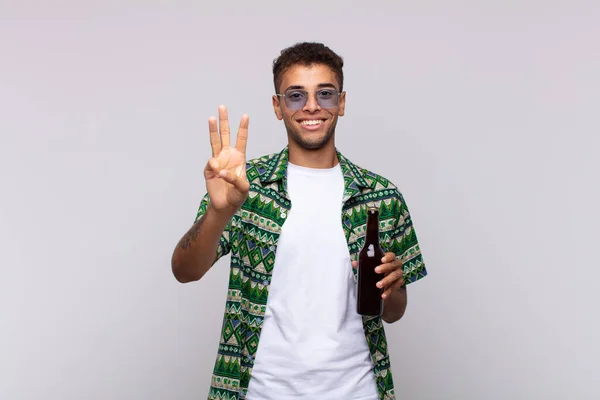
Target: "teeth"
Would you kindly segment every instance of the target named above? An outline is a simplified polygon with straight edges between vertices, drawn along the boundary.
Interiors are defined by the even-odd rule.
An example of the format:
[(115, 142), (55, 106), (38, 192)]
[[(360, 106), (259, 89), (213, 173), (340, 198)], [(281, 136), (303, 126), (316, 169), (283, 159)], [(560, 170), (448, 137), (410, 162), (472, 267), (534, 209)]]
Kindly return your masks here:
[(323, 120), (305, 120), (300, 123), (303, 125), (316, 125), (320, 124)]

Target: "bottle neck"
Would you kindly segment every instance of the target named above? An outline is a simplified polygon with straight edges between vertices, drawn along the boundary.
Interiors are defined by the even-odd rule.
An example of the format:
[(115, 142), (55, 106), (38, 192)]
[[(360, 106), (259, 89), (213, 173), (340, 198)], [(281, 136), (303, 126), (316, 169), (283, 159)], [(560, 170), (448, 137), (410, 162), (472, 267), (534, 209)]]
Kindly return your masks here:
[(366, 231), (366, 236), (365, 241), (369, 244), (374, 244), (379, 242), (379, 214), (378, 210), (368, 210), (367, 222)]

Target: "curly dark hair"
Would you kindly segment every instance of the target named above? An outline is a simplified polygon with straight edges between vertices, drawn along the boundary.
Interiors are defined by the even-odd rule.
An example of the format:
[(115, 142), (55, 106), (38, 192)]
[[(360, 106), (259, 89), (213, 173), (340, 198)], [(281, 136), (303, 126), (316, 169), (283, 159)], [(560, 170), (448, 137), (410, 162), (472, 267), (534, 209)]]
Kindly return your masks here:
[(343, 89), (343, 59), (329, 48), (322, 43), (308, 42), (303, 42), (296, 44), (281, 51), (280, 56), (273, 61), (273, 70), (275, 90), (278, 93), (282, 78), (283, 73), (293, 66), (298, 65), (310, 66), (317, 64), (325, 65), (332, 69), (337, 74), (340, 93)]

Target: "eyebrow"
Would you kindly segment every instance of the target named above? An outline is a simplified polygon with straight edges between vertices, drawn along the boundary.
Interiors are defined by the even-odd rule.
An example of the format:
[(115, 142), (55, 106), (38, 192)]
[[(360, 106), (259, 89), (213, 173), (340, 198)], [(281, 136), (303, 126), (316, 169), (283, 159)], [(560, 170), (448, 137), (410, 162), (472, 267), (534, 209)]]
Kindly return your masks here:
[[(319, 88), (332, 88), (336, 89), (335, 85), (331, 83), (321, 83), (316, 86)], [(303, 90), (305, 89), (304, 86), (298, 85), (292, 85), (285, 89), (284, 92), (290, 90), (297, 90), (299, 89)]]

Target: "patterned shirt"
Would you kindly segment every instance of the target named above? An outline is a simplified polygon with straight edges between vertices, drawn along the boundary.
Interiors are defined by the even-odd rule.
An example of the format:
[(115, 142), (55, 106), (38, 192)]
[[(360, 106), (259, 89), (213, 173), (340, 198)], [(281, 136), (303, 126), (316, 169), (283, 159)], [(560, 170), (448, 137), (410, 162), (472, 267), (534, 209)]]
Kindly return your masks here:
[[(246, 201), (227, 224), (218, 244), (216, 260), (231, 252), (229, 285), (219, 345), (208, 398), (212, 400), (241, 400), (245, 399), (258, 346), (265, 312), (278, 241), (284, 223), (292, 205), (287, 193), (287, 165), (289, 150), (287, 146), (280, 152), (247, 161), (246, 170), (250, 188)], [(353, 164), (336, 149), (345, 183), (342, 212), (340, 216), (351, 259), (356, 261), (365, 239), (368, 206), (376, 206), (379, 210), (380, 243), (384, 252), (392, 252), (403, 261), (404, 283), (409, 284), (427, 275), (408, 209), (400, 192), (390, 181), (381, 176)], [(395, 396), (386, 337), (381, 316), (363, 316), (363, 327), (370, 354), (379, 395), (379, 399), (394, 400)], [(201, 201), (197, 214), (196, 221), (205, 213), (210, 200), (207, 193)], [(353, 267), (354, 281), (357, 282), (357, 268)]]

